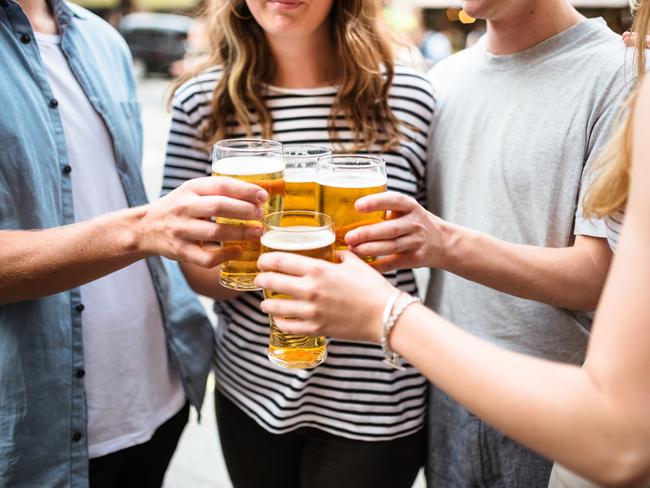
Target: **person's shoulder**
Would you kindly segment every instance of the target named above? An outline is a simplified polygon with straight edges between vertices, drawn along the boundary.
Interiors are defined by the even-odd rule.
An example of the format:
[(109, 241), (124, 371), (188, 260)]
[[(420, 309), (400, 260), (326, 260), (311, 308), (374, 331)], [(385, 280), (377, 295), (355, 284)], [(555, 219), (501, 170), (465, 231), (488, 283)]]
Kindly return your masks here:
[(627, 69), (631, 68), (633, 64), (632, 54), (633, 50), (626, 47), (621, 36), (613, 31), (600, 19), (591, 19), (585, 22), (590, 22), (590, 35), (581, 43), (581, 47), (576, 50), (575, 54), (601, 73), (605, 72), (616, 73), (622, 73)]
[(174, 104), (185, 106), (194, 99), (199, 97), (203, 98), (207, 96), (210, 96), (223, 74), (223, 70), (221, 66), (216, 65), (207, 68), (196, 74), (179, 85), (174, 92)]
[(130, 55), (130, 51), (124, 39), (114, 27), (105, 20), (92, 12), (74, 3), (65, 1), (65, 5), (81, 20), (75, 24), (78, 29), (91, 37), (105, 48), (117, 50), (121, 53)]
[(443, 59), (434, 65), (427, 73), (427, 77), (433, 86), (435, 91), (442, 84), (446, 83), (449, 79), (453, 79), (463, 71), (467, 69), (473, 69), (476, 65), (476, 57), (477, 53), (480, 48), (478, 44), (468, 48), (464, 49)]
[(394, 71), (393, 86), (404, 88), (408, 88), (431, 94), (432, 90), (431, 84), (430, 82), (424, 73), (410, 66), (402, 64), (395, 64)]

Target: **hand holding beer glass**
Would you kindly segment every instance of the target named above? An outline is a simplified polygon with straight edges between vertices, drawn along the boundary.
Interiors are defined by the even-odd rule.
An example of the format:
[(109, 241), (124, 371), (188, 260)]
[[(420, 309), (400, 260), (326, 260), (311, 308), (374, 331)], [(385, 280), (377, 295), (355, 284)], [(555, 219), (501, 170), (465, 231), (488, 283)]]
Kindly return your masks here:
[[(285, 189), (284, 174), (284, 165), (281, 142), (257, 139), (228, 139), (214, 144), (212, 172), (214, 176), (225, 176), (255, 184), (267, 190), (268, 198), (263, 207), (264, 216), (282, 210)], [(222, 286), (232, 289), (244, 291), (258, 289), (252, 282), (258, 273), (257, 262), (261, 248), (259, 241), (226, 241), (221, 243), (222, 248), (239, 247), (242, 251), (238, 258), (224, 262), (221, 269), (219, 280)], [(240, 220), (216, 217), (216, 222), (222, 224), (260, 226), (260, 221), (250, 220)]]
[[(335, 238), (332, 228), (332, 219), (328, 216), (317, 212), (297, 211), (290, 211), (271, 214), (264, 219), (264, 233), (261, 240), (262, 254), (277, 251), (333, 262), (335, 258), (334, 242)], [(326, 338), (286, 334), (278, 329), (273, 315), (269, 313), (270, 327), (270, 338), (268, 356), (271, 362), (285, 368), (303, 369), (312, 368), (322, 363), (326, 357)], [(290, 299), (290, 295), (275, 293), (269, 290), (264, 290), (265, 299)]]
[[(387, 177), (385, 163), (382, 158), (368, 155), (343, 154), (323, 157), (318, 159), (316, 175), (319, 211), (331, 217), (334, 222), (337, 250), (344, 250), (348, 248), (344, 236), (350, 231), (358, 227), (374, 224), (385, 220), (385, 211), (381, 210), (365, 213), (360, 212), (355, 208), (355, 204), (358, 199), (367, 195), (386, 192), (387, 188)], [(371, 263), (375, 258), (370, 254), (365, 260)]]
[(363, 212), (389, 211), (391, 219), (351, 231), (344, 237), (352, 252), (360, 256), (382, 256), (373, 263), (373, 267), (380, 272), (386, 272), (396, 269), (418, 268), (422, 267), (445, 268), (447, 259), (445, 249), (452, 249), (453, 245), (444, 242), (444, 236), (450, 236), (449, 225), (441, 219), (423, 208), (416, 200), (401, 193), (391, 191), (367, 196), (357, 201), (356, 208)]

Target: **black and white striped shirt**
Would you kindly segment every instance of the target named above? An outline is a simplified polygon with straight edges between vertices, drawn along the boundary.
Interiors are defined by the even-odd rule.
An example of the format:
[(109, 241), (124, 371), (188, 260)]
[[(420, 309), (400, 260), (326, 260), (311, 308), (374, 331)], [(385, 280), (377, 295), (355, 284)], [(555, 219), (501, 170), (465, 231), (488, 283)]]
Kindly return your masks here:
[[(305, 426), (318, 428), (336, 435), (367, 441), (387, 440), (411, 434), (423, 427), (426, 402), (426, 381), (413, 367), (398, 371), (384, 365), (382, 350), (374, 344), (329, 340), (327, 361), (313, 370), (284, 370), (272, 365), (267, 358), (269, 328), (267, 316), (260, 310), (261, 292), (247, 292), (233, 299), (216, 303), (215, 307), (220, 319), (215, 342), (215, 367), (218, 389), (269, 432), (284, 433)], [(424, 195), (427, 135), (432, 123), (434, 103), (430, 84), (423, 76), (409, 68), (397, 66), (389, 102), (396, 116), (410, 126), (400, 126), (404, 138), (397, 149), (383, 153), (387, 166), (388, 188), (417, 198)], [(222, 70), (214, 68), (190, 80), (176, 91), (173, 104), (173, 119), (168, 144), (164, 174), (163, 193), (172, 190), (188, 179), (210, 174), (210, 154), (198, 144), (198, 130), (210, 112), (210, 98)], [(336, 139), (331, 141), (327, 125), (337, 88), (290, 89), (268, 86), (265, 101), (271, 112), (273, 123), (273, 138), (283, 143), (303, 143), (331, 145), (337, 150), (350, 151), (353, 135), (343, 116), (338, 117)], [(412, 270), (404, 270), (387, 275), (391, 282), (406, 292), (415, 294), (417, 290)], [(237, 130), (228, 137), (245, 137), (243, 130)], [(253, 126), (254, 136), (260, 137), (259, 127)]]
[(606, 225), (607, 238), (610, 248), (615, 253), (618, 242), (619, 236), (623, 225), (624, 211), (618, 210), (607, 216), (603, 219)]

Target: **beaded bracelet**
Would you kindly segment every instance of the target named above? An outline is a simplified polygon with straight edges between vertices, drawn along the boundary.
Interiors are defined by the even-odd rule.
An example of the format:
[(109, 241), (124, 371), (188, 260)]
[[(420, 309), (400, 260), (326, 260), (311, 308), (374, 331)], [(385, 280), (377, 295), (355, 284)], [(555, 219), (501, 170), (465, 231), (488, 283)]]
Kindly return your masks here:
[(399, 354), (391, 350), (388, 344), (388, 339), (391, 332), (397, 321), (403, 312), (411, 305), (415, 303), (420, 303), (419, 299), (403, 292), (397, 292), (395, 295), (391, 296), (386, 305), (384, 312), (382, 326), (381, 347), (384, 354), (383, 362), (388, 365), (396, 369), (403, 371), (405, 368), (401, 365)]

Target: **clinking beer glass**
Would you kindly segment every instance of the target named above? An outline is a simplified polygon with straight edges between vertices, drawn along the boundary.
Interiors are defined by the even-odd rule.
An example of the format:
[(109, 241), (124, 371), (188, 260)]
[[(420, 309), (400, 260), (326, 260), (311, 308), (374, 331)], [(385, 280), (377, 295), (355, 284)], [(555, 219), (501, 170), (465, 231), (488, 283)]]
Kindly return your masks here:
[[(276, 251), (287, 252), (324, 260), (334, 262), (335, 258), (335, 237), (332, 227), (332, 219), (328, 216), (317, 212), (297, 211), (290, 211), (271, 214), (263, 219), (264, 231), (261, 240), (263, 253)], [(269, 315), (270, 327), (270, 337), (268, 355), (271, 362), (284, 368), (305, 369), (316, 367), (326, 359), (327, 354), (326, 337), (301, 336), (282, 333), (276, 326), (273, 315)], [(264, 289), (265, 298), (287, 299), (291, 297)]]
[(319, 158), (326, 156), (331, 156), (332, 152), (329, 147), (305, 144), (284, 144), (283, 149), (285, 168), (286, 193), (284, 203), (284, 211), (296, 210), (317, 211), (316, 188), (316, 165)]
[[(364, 196), (387, 191), (387, 176), (385, 163), (383, 159), (375, 156), (354, 154), (342, 154), (330, 156), (324, 156), (318, 159), (316, 172), (318, 211), (330, 216), (333, 220), (336, 239), (336, 250), (346, 250), (345, 234), (355, 228), (380, 222), (385, 219), (385, 211), (365, 213), (358, 212), (355, 208), (355, 201)], [(365, 261), (372, 262), (375, 257), (368, 257)]]
[[(269, 197), (264, 206), (264, 215), (281, 211), (285, 192), (284, 165), (281, 142), (258, 139), (230, 139), (218, 142), (213, 146), (212, 174), (216, 176), (226, 176), (258, 185), (267, 191)], [(222, 286), (232, 289), (244, 291), (258, 289), (253, 282), (259, 271), (256, 264), (261, 248), (260, 241), (230, 241), (221, 243), (222, 247), (237, 246), (243, 250), (237, 259), (224, 262), (221, 268), (219, 280)], [(217, 217), (216, 222), (239, 225), (261, 225), (260, 221), (247, 221)]]

